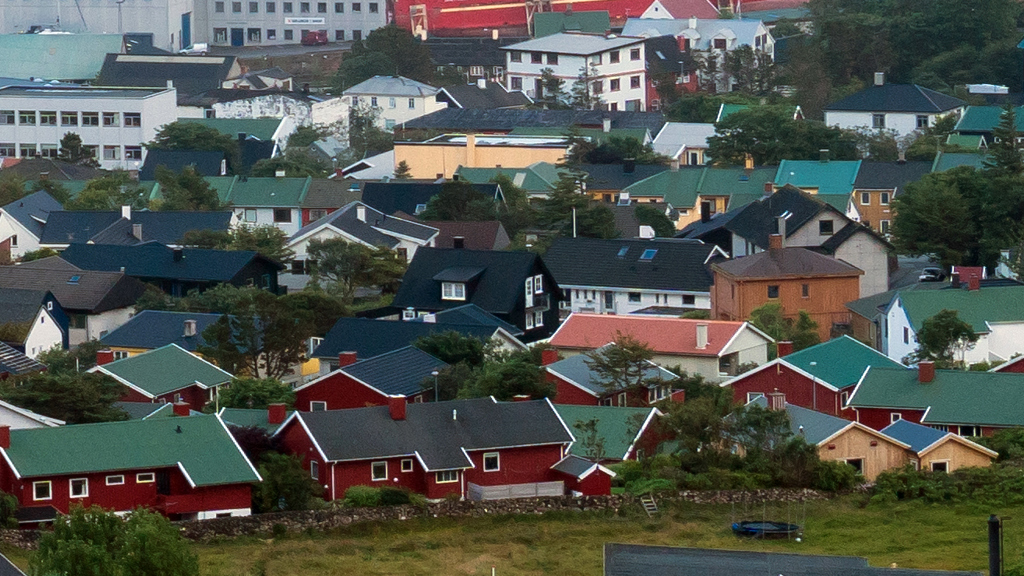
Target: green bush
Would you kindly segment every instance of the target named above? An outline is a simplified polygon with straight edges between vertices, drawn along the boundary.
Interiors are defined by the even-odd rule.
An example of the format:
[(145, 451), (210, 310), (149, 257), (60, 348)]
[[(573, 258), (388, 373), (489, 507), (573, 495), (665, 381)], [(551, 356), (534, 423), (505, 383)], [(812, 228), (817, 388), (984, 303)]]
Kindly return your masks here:
[(707, 471), (696, 474), (685, 474), (681, 481), (681, 487), (691, 490), (756, 490), (773, 486), (771, 475), (744, 471), (736, 471), (717, 468), (712, 468)]
[(623, 461), (609, 466), (617, 475), (612, 479), (613, 486), (619, 487), (623, 487), (630, 483), (641, 479), (645, 476), (643, 467), (640, 462), (631, 460)]
[(642, 479), (631, 482), (626, 485), (626, 492), (633, 494), (645, 494), (651, 492), (674, 491), (676, 488), (676, 483), (672, 480), (661, 478), (654, 478), (652, 479)]
[(813, 476), (813, 485), (815, 489), (833, 492), (852, 488), (863, 482), (863, 477), (851, 466), (845, 462), (829, 461), (819, 461), (814, 465)]
[(1024, 470), (1014, 466), (995, 465), (987, 468), (961, 468), (952, 473), (935, 472), (915, 470), (910, 466), (894, 471), (884, 472), (877, 478), (872, 498), (873, 502), (892, 502), (900, 500), (921, 500), (931, 503), (943, 502), (974, 503), (989, 506), (1012, 506), (1024, 504)]
[(357, 485), (351, 487), (345, 492), (344, 499), (346, 505), (353, 507), (372, 507), (381, 505), (381, 490), (368, 486)]
[(386, 487), (382, 487), (379, 492), (379, 505), (384, 506), (401, 505), (410, 504), (411, 500), (409, 491), (402, 488)]

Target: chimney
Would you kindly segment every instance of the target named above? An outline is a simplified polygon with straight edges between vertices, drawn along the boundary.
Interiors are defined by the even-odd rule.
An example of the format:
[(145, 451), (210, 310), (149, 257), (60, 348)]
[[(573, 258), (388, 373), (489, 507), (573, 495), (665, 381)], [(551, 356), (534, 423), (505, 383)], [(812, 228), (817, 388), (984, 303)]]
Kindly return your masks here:
[(513, 396), (512, 401), (515, 402), (523, 402), (530, 401), (531, 397), (529, 395), (523, 394), (519, 394), (521, 395), (517, 395)]
[(286, 405), (283, 403), (268, 404), (268, 424), (282, 424), (286, 417)]
[(388, 401), (389, 413), (392, 420), (406, 420), (406, 413), (407, 401), (405, 396), (399, 395), (397, 396), (389, 396)]
[(827, 149), (819, 149), (819, 159), (821, 163), (829, 163), (829, 157), (830, 151)]
[(121, 206), (121, 217), (128, 220), (131, 220), (131, 206)]
[(906, 159), (906, 151), (904, 150), (899, 150), (898, 153), (898, 161), (897, 159), (898, 164), (905, 164), (907, 160)]
[(11, 439), (10, 434), (11, 430), (9, 425), (0, 426), (0, 448), (6, 449), (10, 449)]
[(464, 249), (465, 245), (465, 238), (462, 236), (454, 236), (452, 240), (454, 249)]
[(499, 30), (497, 29), (492, 29), (491, 32), (491, 36), (492, 40), (497, 41), (499, 38)]
[(609, 133), (611, 129), (611, 119), (608, 115), (602, 118), (602, 129), (604, 133)]
[(137, 223), (132, 225), (132, 234), (137, 240), (142, 241), (143, 237), (142, 232), (142, 225)]
[(173, 80), (168, 79), (166, 82), (166, 88), (169, 89), (173, 89), (174, 87), (174, 85)]
[(769, 247), (770, 251), (774, 251), (782, 249), (784, 245), (783, 237), (779, 234), (773, 234), (769, 236)]
[(929, 383), (934, 380), (935, 370), (934, 362), (930, 361), (921, 361), (918, 365), (918, 378), (920, 383)]
[(624, 160), (623, 167), (623, 174), (631, 174), (635, 172), (635, 164), (636, 166), (635, 160), (629, 159)]
[(702, 202), (700, 208), (700, 219), (702, 223), (706, 223), (710, 221), (711, 217), (711, 202)]
[(793, 342), (789, 341), (778, 341), (777, 344), (777, 357), (781, 358), (792, 354), (793, 350)]
[(247, 135), (245, 132), (238, 132), (237, 135), (237, 139), (240, 144), (245, 142)]
[(482, 90), (486, 90), (487, 86), (487, 82), (486, 78), (481, 78), (477, 79), (477, 87)]
[(353, 364), (357, 361), (357, 352), (341, 352), (338, 356), (338, 362), (339, 368), (347, 366)]
[(783, 242), (786, 237), (787, 233), (787, 216), (780, 216), (776, 218), (777, 226), (777, 231), (776, 231), (783, 240)]
[(961, 283), (960, 274), (957, 272), (952, 272), (951, 277), (951, 288), (957, 289), (961, 288)]
[(875, 72), (874, 75), (874, 86), (883, 86), (885, 83), (885, 76), (884, 72)]
[(673, 158), (671, 162), (671, 170), (674, 172), (678, 172), (680, 168), (680, 160), (677, 158)]
[(541, 365), (546, 366), (554, 363), (559, 360), (559, 353), (557, 349), (553, 348), (545, 348), (541, 350)]
[(356, 216), (358, 220), (362, 222), (366, 222), (366, 208), (363, 204), (356, 205)]
[(746, 153), (744, 159), (744, 166), (745, 170), (750, 170), (754, 169), (754, 160), (752, 154)]
[(183, 248), (173, 248), (173, 262), (181, 262), (183, 259)]
[(989, 576), (1002, 576), (1002, 540), (1003, 540), (1001, 519), (997, 516), (993, 514), (988, 518), (988, 537), (989, 559)]
[(702, 323), (696, 324), (696, 348), (702, 350), (707, 348), (708, 344), (708, 324)]
[(197, 331), (197, 325), (196, 320), (189, 319), (184, 321), (183, 337), (192, 337), (196, 335)]
[(190, 416), (191, 408), (189, 404), (184, 402), (175, 402), (173, 405), (173, 412), (175, 416), (187, 417)]
[(975, 291), (980, 290), (980, 277), (976, 274), (971, 274), (968, 280), (968, 291)]
[(772, 393), (767, 394), (768, 400), (768, 408), (773, 411), (784, 410), (786, 403), (784, 394), (775, 389)]
[(107, 349), (97, 351), (96, 356), (96, 365), (99, 366), (103, 365), (108, 364), (114, 361), (114, 351)]
[(466, 167), (474, 167), (476, 162), (476, 134), (467, 134), (466, 139)]
[(688, 25), (689, 29), (694, 29), (694, 31), (697, 27), (698, 20), (695, 15), (694, 17), (693, 15), (689, 18)]
[(276, 178), (280, 179), (285, 177), (286, 175), (286, 171), (282, 169), (278, 169), (280, 170), (275, 170), (275, 178)]

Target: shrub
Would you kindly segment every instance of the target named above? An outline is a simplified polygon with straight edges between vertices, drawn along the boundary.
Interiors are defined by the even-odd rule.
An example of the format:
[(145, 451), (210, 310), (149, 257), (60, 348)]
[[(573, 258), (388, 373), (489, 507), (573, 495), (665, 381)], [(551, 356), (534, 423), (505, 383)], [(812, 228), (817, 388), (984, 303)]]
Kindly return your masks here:
[(381, 493), (380, 489), (367, 486), (358, 485), (351, 487), (345, 492), (344, 499), (346, 505), (353, 507), (372, 507), (380, 505), (381, 501)]
[(916, 470), (909, 466), (899, 470), (884, 472), (877, 477), (872, 499), (875, 503), (918, 499), (933, 503), (942, 502), (974, 503), (989, 506), (1011, 506), (1024, 504), (1024, 470), (1013, 466), (994, 465), (986, 468), (962, 468), (950, 474)]
[(640, 462), (629, 460), (621, 461), (608, 467), (615, 472), (616, 476), (613, 480), (613, 486), (619, 487), (623, 487), (632, 482), (639, 480), (644, 477), (644, 472), (643, 467)]
[(409, 504), (411, 503), (410, 492), (404, 488), (382, 487), (379, 492), (379, 504), (383, 506), (402, 505)]
[(696, 474), (685, 474), (681, 482), (681, 487), (692, 490), (756, 490), (773, 486), (771, 475), (744, 471), (735, 471), (718, 468), (712, 468), (707, 471)]
[(653, 478), (651, 479), (643, 479), (637, 480), (626, 485), (626, 492), (633, 494), (643, 494), (651, 492), (674, 491), (676, 488), (675, 482), (671, 480), (662, 478)]
[(818, 461), (814, 467), (813, 474), (813, 487), (817, 489), (832, 492), (849, 489), (863, 482), (861, 475), (851, 466), (843, 462), (831, 461)]

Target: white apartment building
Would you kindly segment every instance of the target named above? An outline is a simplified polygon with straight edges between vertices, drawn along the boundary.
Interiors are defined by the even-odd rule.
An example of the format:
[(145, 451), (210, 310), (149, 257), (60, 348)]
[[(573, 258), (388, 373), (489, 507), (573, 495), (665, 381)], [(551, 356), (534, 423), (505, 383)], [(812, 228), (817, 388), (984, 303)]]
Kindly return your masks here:
[(352, 108), (372, 109), (378, 116), (378, 124), (387, 131), (408, 121), (448, 107), (446, 103), (435, 100), (439, 89), (421, 82), (399, 76), (375, 76), (343, 91), (342, 102)]
[(57, 157), (60, 139), (68, 132), (79, 134), (85, 146), (91, 148), (103, 169), (138, 169), (144, 161), (145, 151), (143, 144), (152, 140), (161, 127), (176, 120), (176, 91), (173, 87), (164, 89), (43, 86), (11, 86), (0, 88), (0, 157)]
[(199, 15), (195, 33), (196, 41), (217, 45), (243, 46), (289, 44), (298, 44), (309, 32), (322, 32), (332, 41), (362, 40), (373, 30), (384, 26), (388, 20), (388, 4), (385, 0), (333, 1), (301, 0), (195, 0), (196, 11)]
[(502, 47), (506, 54), (507, 90), (524, 90), (528, 96), (535, 99), (542, 94), (542, 70), (550, 68), (554, 76), (565, 81), (564, 90), (568, 93), (573, 83), (577, 81), (583, 69), (588, 67), (597, 72), (590, 79), (592, 92), (599, 95), (607, 110), (645, 111), (647, 79), (644, 38), (623, 36), (563, 32)]

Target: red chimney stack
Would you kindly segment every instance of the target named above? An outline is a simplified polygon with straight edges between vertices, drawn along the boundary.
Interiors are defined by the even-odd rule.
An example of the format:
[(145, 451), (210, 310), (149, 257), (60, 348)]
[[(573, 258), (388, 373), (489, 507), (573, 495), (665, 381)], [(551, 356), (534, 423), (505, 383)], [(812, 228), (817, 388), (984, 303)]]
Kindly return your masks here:
[(284, 422), (286, 415), (286, 405), (282, 403), (268, 404), (268, 424), (281, 424)]
[(789, 355), (793, 353), (793, 343), (790, 341), (781, 341), (777, 343), (777, 357), (781, 358)]
[(6, 449), (10, 448), (11, 442), (11, 431), (10, 426), (4, 425), (0, 427), (0, 448)]
[(110, 363), (114, 361), (114, 354), (112, 350), (106, 349), (97, 351), (96, 356), (96, 365), (104, 365)]
[(388, 396), (388, 404), (390, 416), (393, 420), (405, 420), (406, 416), (407, 400), (405, 396)]
[(339, 364), (339, 368), (347, 366), (353, 364), (357, 361), (357, 352), (341, 352), (338, 356)]
[(769, 250), (778, 250), (783, 248), (783, 238), (781, 234), (773, 234), (769, 236)]
[(542, 366), (546, 366), (554, 363), (559, 360), (559, 354), (557, 349), (553, 348), (544, 348), (541, 352), (541, 362)]
[(920, 383), (929, 383), (933, 381), (935, 376), (935, 367), (933, 361), (923, 361), (918, 364), (918, 374)]
[(972, 274), (968, 280), (968, 291), (975, 291), (980, 290), (980, 277), (976, 274)]
[(173, 404), (173, 410), (175, 415), (185, 417), (190, 416), (191, 411), (191, 407), (188, 403), (182, 402), (177, 402)]

